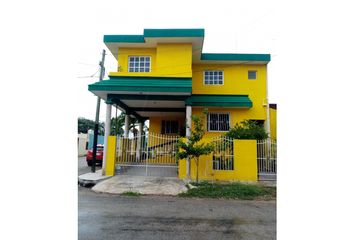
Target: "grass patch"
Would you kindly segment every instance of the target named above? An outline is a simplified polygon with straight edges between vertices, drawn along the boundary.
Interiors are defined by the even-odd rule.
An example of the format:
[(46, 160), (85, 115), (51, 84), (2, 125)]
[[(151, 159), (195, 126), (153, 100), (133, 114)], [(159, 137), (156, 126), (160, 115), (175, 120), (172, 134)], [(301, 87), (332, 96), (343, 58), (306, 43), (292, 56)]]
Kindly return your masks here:
[(127, 196), (134, 196), (135, 197), (143, 195), (142, 194), (137, 192), (127, 191), (128, 192), (124, 192), (120, 195)]
[(276, 187), (270, 187), (255, 185), (246, 184), (238, 183), (232, 183), (228, 184), (214, 183), (202, 182), (198, 184), (196, 183), (191, 183), (195, 186), (197, 186), (197, 188), (190, 189), (189, 188), (187, 192), (179, 194), (179, 196), (184, 197), (189, 197), (212, 198), (218, 198), (239, 199), (250, 200), (257, 199), (261, 199), (268, 200), (275, 199), (276, 195)]

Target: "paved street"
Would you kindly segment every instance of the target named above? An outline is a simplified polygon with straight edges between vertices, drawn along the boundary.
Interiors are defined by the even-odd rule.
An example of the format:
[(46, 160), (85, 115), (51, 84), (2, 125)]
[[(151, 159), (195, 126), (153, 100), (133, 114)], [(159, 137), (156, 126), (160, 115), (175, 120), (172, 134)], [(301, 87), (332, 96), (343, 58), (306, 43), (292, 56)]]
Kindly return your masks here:
[(276, 233), (276, 205), (274, 201), (246, 201), (203, 199), (189, 199), (176, 197), (148, 196), (132, 197), (116, 195), (94, 193), (90, 189), (79, 187), (78, 219), (79, 237), (80, 240), (95, 240), (102, 239), (106, 240), (115, 239), (132, 239), (136, 240), (143, 239), (201, 239), (205, 240), (212, 239), (246, 239), (255, 240), (260, 239), (264, 240), (271, 239), (275, 239)]
[[(86, 173), (91, 172), (91, 167), (88, 166), (86, 162), (86, 158), (84, 157), (78, 157), (78, 175), (81, 175)], [(96, 166), (96, 170), (102, 169), (101, 168), (101, 166)]]

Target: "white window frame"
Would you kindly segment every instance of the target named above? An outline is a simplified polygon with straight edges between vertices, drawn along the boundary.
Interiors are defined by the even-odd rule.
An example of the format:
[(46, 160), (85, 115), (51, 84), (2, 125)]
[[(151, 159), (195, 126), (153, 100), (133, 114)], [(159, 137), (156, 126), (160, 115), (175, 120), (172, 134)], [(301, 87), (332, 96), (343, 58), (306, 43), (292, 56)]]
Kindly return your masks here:
[[(151, 57), (149, 56), (128, 56), (128, 72), (140, 72), (138, 73), (145, 72), (151, 72)], [(149, 60), (149, 64), (147, 67), (146, 65), (147, 62), (146, 61), (147, 57)], [(130, 66), (131, 64), (132, 63), (134, 64), (134, 66)], [(145, 71), (146, 69), (147, 68), (149, 69), (149, 71)], [(131, 59), (134, 59), (133, 62), (131, 62)], [(131, 70), (132, 67), (134, 71), (132, 71)], [(138, 69), (139, 71), (136, 71), (134, 70)], [(141, 67), (141, 63), (144, 65), (142, 66)], [(138, 59), (138, 60), (136, 63), (135, 61)], [(139, 70), (142, 69), (144, 70), (142, 71)], [(139, 66), (135, 66), (136, 64)], [(145, 59), (141, 59), (141, 58), (143, 58)], [(141, 60), (143, 61), (141, 62), (140, 63)]]
[[(224, 71), (222, 70), (204, 70), (203, 73), (203, 83), (204, 85), (213, 86), (220, 86), (224, 85)], [(215, 79), (208, 79), (208, 82), (209, 81), (213, 82), (211, 83), (206, 83), (206, 75), (208, 75), (208, 78), (211, 76), (213, 76), (214, 78), (215, 73), (219, 73), (220, 71), (222, 75), (222, 82), (221, 84), (219, 83), (220, 79), (216, 79), (217, 83), (214, 83)], [(220, 75), (216, 74), (217, 77), (220, 77), (218, 76)], [(209, 74), (206, 74), (208, 71)], [(213, 74), (209, 75), (210, 73), (211, 73)]]
[[(258, 74), (256, 70), (248, 70), (248, 76), (247, 74), (248, 80), (257, 80)], [(249, 78), (250, 71), (251, 72), (255, 72), (255, 78)]]
[[(212, 112), (207, 114), (207, 120), (206, 118), (207, 123), (206, 124), (208, 133), (209, 132), (228, 132), (230, 130), (231, 126), (231, 114), (228, 112), (220, 112), (214, 113), (216, 112)], [(228, 115), (228, 119), (229, 123), (228, 130), (210, 130), (210, 114), (218, 114), (218, 117), (220, 113), (221, 114)]]

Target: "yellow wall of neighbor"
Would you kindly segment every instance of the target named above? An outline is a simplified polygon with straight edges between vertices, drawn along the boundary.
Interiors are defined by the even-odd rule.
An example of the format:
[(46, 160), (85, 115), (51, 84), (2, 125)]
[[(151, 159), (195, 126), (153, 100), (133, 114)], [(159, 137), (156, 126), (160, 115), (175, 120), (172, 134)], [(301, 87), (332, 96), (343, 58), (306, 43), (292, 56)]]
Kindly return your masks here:
[(108, 147), (106, 163), (105, 174), (107, 176), (114, 176), (115, 174), (115, 169), (116, 153), (116, 149), (117, 137), (115, 136), (108, 136)]
[(270, 137), (273, 139), (277, 139), (277, 110), (275, 109), (270, 108), (270, 130), (271, 132)]
[[(192, 43), (179, 43), (177, 44), (157, 44), (156, 48), (119, 48), (118, 53), (118, 60), (119, 70), (116, 72), (110, 72), (109, 76), (138, 76), (171, 77), (192, 77), (192, 72), (191, 68), (192, 64)], [(128, 72), (128, 56), (151, 56), (151, 72), (146, 73), (138, 72), (133, 72), (135, 73)]]
[[(257, 151), (256, 140), (234, 140), (234, 170), (212, 170), (212, 155), (201, 156), (199, 160), (198, 176), (199, 180), (232, 181), (241, 181), (254, 182), (258, 180), (257, 159)], [(186, 172), (186, 160), (179, 160), (179, 178), (184, 179), (187, 177)], [(195, 159), (191, 160), (190, 172), (190, 176), (191, 180), (195, 181), (196, 179), (197, 167)], [(206, 142), (211, 140), (211, 139), (205, 138), (202, 140)]]

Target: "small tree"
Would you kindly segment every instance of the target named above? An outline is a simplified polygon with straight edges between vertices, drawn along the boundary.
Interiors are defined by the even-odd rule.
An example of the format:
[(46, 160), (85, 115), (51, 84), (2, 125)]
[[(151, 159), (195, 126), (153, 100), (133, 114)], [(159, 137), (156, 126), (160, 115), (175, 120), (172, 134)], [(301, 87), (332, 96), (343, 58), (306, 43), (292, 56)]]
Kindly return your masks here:
[(192, 115), (192, 119), (194, 126), (194, 130), (191, 131), (191, 135), (186, 144), (181, 137), (178, 141), (177, 145), (178, 149), (181, 149), (181, 151), (177, 151), (177, 158), (180, 159), (186, 159), (186, 158), (195, 160), (197, 168), (197, 173), (196, 178), (197, 182), (199, 181), (198, 177), (199, 169), (199, 160), (200, 156), (209, 154), (214, 150), (214, 146), (212, 144), (208, 143), (199, 143), (203, 137), (205, 133), (202, 122), (201, 118), (198, 116)]
[(268, 135), (265, 130), (263, 126), (258, 125), (255, 121), (249, 120), (244, 120), (246, 121), (242, 121), (239, 125), (238, 123), (226, 133), (226, 136), (233, 139), (253, 139), (260, 140), (267, 139)]

